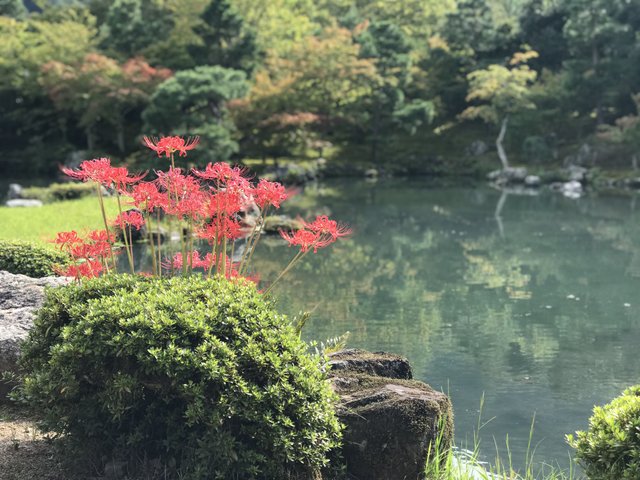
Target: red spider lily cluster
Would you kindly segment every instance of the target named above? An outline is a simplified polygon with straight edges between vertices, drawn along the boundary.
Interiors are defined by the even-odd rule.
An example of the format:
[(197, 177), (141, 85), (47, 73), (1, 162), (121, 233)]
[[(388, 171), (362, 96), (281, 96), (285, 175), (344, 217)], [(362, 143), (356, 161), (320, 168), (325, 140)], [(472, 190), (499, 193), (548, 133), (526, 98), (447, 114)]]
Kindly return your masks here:
[[(187, 275), (197, 270), (209, 276), (220, 275), (230, 278), (245, 278), (257, 282), (257, 277), (249, 273), (249, 264), (262, 233), (262, 222), (271, 208), (278, 209), (289, 195), (281, 184), (263, 179), (253, 182), (245, 169), (221, 162), (207, 165), (203, 170), (175, 168), (174, 155), (184, 156), (198, 145), (199, 139), (195, 137), (186, 139), (174, 136), (157, 139), (145, 137), (143, 143), (157, 154), (171, 159), (171, 166), (165, 171), (155, 171), (155, 181), (144, 181), (147, 173), (131, 174), (126, 167), (112, 167), (110, 159), (100, 158), (82, 162), (77, 169), (63, 168), (63, 172), (75, 179), (95, 183), (105, 229), (91, 232), (83, 239), (75, 231), (59, 233), (54, 242), (74, 259), (72, 265), (59, 270), (60, 274), (78, 279), (117, 271), (116, 254), (125, 251), (131, 273), (159, 276), (180, 274)], [(318, 216), (313, 222), (304, 222), (300, 230), (280, 233), (290, 246), (299, 247), (298, 251), (267, 291), (310, 251), (316, 252), (352, 232), (349, 228), (325, 216)], [(133, 231), (140, 235), (146, 233), (152, 256), (152, 272), (137, 272), (133, 254)], [(161, 222), (168, 222), (170, 231), (177, 232), (181, 245), (176, 252), (162, 253), (159, 230)], [(116, 196), (119, 213), (111, 222), (106, 218), (102, 188), (110, 189)], [(209, 251), (201, 252), (194, 248), (195, 239), (206, 240)], [(244, 247), (240, 255), (234, 254), (239, 239)], [(250, 222), (251, 213), (256, 220)]]
[(96, 277), (108, 267), (108, 259), (114, 254), (112, 246), (114, 242), (115, 238), (112, 233), (102, 230), (90, 231), (86, 238), (81, 238), (76, 231), (58, 233), (54, 243), (62, 250), (68, 253), (73, 260), (74, 263), (66, 267), (58, 267), (55, 271), (59, 274), (76, 278), (87, 277)]

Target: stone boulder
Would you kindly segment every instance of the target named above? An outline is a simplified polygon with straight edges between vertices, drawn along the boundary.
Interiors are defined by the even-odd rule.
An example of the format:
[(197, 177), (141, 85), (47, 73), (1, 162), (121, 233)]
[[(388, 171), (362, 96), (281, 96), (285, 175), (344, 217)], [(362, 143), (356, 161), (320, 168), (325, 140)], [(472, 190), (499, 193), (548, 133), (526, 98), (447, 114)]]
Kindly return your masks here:
[(504, 169), (492, 171), (487, 175), (487, 179), (499, 185), (504, 185), (520, 183), (524, 183), (524, 182), (528, 175), (527, 169), (523, 167), (509, 167)]
[(373, 352), (373, 353), (358, 349), (347, 349), (329, 355), (329, 365), (332, 371), (332, 375), (338, 375), (346, 373), (358, 373), (396, 379), (404, 379), (409, 380), (413, 378), (411, 366), (406, 358), (393, 354), (382, 352)]
[[(62, 277), (55, 277), (33, 278), (22, 275), (17, 275), (6, 272), (0, 270), (0, 372), (16, 372), (20, 344), (27, 336), (32, 326), (36, 310), (41, 307), (45, 299), (45, 287), (64, 285), (70, 280)], [(0, 400), (4, 399), (11, 387), (7, 383), (0, 382)]]
[(345, 426), (343, 437), (343, 457), (349, 479), (357, 480), (416, 480), (424, 478), (425, 463), (430, 451), (439, 437), (444, 448), (448, 448), (453, 442), (453, 413), (449, 397), (418, 381), (372, 375), (360, 372), (382, 372), (406, 378), (411, 376), (410, 364), (402, 357), (380, 353), (372, 353), (356, 350), (346, 350), (330, 356), (330, 375), (333, 388), (340, 398), (337, 412), (340, 420)]
[(7, 199), (9, 200), (22, 198), (23, 191), (23, 187), (21, 185), (16, 183), (11, 183), (9, 187), (7, 195)]

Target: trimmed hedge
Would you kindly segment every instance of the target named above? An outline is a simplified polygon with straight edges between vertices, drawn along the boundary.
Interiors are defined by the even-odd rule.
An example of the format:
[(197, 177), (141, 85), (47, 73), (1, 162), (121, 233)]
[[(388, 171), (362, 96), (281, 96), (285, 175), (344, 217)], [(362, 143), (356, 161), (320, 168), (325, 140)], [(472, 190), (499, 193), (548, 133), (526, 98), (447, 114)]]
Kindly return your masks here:
[(87, 451), (99, 452), (106, 458), (125, 458), (135, 463), (132, 457), (162, 460), (179, 478), (202, 479), (311, 479), (327, 462), (327, 454), (339, 445), (341, 429), (333, 411), (335, 398), (318, 362), (282, 316), (252, 286), (219, 278), (208, 280), (198, 276), (163, 279), (118, 275), (98, 278), (51, 290), (22, 351), (21, 366), (25, 374), (17, 396), (40, 412), (43, 429), (61, 433)]
[(568, 441), (571, 446), (576, 449), (576, 457), (583, 467), (589, 479), (594, 480), (638, 480), (640, 472), (640, 385), (626, 389), (622, 395), (603, 407), (595, 407), (592, 416), (589, 421), (589, 431), (578, 431), (575, 436), (568, 436)]
[(51, 247), (45, 247), (29, 242), (0, 240), (0, 269), (15, 274), (21, 274), (37, 278), (54, 275), (55, 273), (53, 269), (55, 265), (63, 265), (69, 262), (69, 258), (66, 254), (56, 250)]
[(22, 195), (25, 198), (38, 199), (46, 203), (57, 201), (77, 199), (97, 193), (95, 187), (92, 183), (84, 183), (70, 182), (68, 183), (53, 183), (46, 187), (29, 187), (24, 189)]

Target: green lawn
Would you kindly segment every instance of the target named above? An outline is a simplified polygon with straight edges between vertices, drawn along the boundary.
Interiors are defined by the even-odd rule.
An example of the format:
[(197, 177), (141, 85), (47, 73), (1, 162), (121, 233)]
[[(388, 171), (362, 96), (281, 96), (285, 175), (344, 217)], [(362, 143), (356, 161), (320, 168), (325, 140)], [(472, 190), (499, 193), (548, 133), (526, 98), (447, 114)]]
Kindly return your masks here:
[[(40, 243), (46, 243), (54, 238), (57, 232), (75, 230), (81, 233), (89, 230), (103, 228), (103, 223), (97, 197), (87, 197), (82, 199), (65, 201), (46, 204), (41, 207), (27, 208), (16, 208), (0, 207), (0, 239), (23, 240), (34, 241)], [(106, 198), (105, 203), (108, 219), (114, 219), (117, 214), (117, 204), (115, 198)]]

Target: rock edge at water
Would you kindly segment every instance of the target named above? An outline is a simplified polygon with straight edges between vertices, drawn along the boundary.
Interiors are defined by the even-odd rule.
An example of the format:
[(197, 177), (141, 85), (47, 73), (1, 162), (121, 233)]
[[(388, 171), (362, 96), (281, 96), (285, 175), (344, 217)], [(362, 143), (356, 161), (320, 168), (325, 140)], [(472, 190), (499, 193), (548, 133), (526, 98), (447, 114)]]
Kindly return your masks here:
[(345, 350), (329, 356), (330, 375), (333, 388), (340, 398), (337, 410), (339, 419), (345, 426), (343, 438), (343, 455), (349, 478), (373, 480), (415, 480), (424, 478), (425, 462), (439, 435), (444, 449), (453, 444), (453, 413), (450, 398), (422, 382), (411, 380), (411, 368), (407, 360), (396, 355), (380, 352), (372, 353), (360, 350)]

